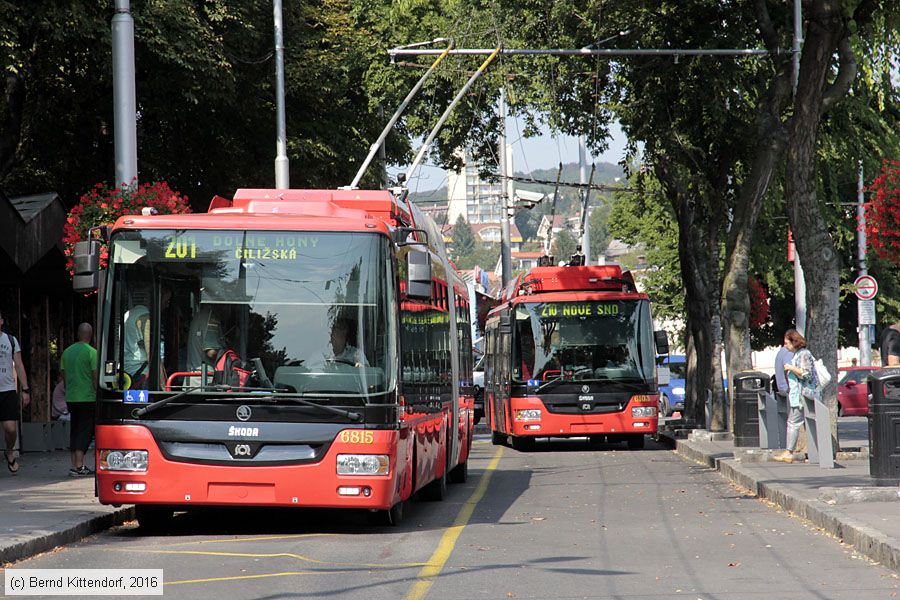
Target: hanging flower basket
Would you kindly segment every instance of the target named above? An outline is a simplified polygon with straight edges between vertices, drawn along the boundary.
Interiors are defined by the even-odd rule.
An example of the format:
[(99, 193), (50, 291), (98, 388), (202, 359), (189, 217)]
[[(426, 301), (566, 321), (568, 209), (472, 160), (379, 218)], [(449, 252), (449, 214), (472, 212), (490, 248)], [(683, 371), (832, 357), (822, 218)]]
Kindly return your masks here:
[(890, 161), (885, 160), (883, 165), (881, 173), (866, 190), (873, 193), (866, 205), (866, 232), (869, 246), (879, 257), (900, 265), (900, 162), (894, 160)]
[[(82, 196), (77, 204), (70, 211), (63, 232), (64, 251), (67, 261), (66, 266), (71, 278), (74, 274), (74, 244), (86, 240), (92, 227), (113, 223), (120, 217), (126, 215), (139, 215), (143, 207), (151, 207), (161, 214), (182, 214), (191, 212), (186, 197), (172, 190), (166, 182), (143, 183), (134, 189), (128, 187), (111, 189), (99, 182), (87, 193)], [(101, 268), (106, 268), (108, 261), (108, 249), (105, 243), (101, 242), (100, 261)]]

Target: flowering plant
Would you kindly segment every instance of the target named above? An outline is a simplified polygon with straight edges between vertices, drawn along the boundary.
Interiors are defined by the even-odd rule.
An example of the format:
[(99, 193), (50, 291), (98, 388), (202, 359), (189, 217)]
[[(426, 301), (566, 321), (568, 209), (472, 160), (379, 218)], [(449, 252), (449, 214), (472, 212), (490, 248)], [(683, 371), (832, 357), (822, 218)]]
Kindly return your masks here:
[(893, 160), (889, 161), (885, 160), (880, 174), (867, 189), (875, 193), (866, 206), (866, 232), (869, 245), (880, 257), (900, 265), (900, 162)]
[[(120, 216), (140, 214), (143, 207), (155, 208), (158, 213), (173, 214), (190, 213), (187, 197), (172, 190), (166, 182), (142, 183), (135, 188), (126, 186), (112, 189), (99, 182), (88, 192), (81, 196), (80, 200), (70, 211), (63, 230), (64, 251), (70, 276), (74, 276), (74, 247), (77, 242), (87, 240), (90, 228), (106, 224), (113, 224)], [(100, 262), (101, 269), (108, 266), (108, 247), (101, 239)]]
[(759, 329), (768, 322), (769, 316), (768, 292), (765, 286), (757, 277), (750, 275), (748, 278), (748, 290), (750, 302), (750, 307), (749, 324), (752, 329)]

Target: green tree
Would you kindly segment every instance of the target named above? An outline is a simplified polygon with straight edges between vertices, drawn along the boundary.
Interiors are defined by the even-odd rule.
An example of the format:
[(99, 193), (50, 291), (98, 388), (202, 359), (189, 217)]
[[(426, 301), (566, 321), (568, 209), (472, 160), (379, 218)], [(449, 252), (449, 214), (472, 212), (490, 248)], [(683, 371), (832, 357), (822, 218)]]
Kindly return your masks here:
[(562, 229), (554, 235), (551, 254), (555, 257), (556, 261), (568, 261), (571, 256), (575, 253), (578, 242), (573, 234), (567, 229)]
[(476, 240), (471, 228), (461, 213), (454, 224), (452, 236), (453, 255), (458, 259), (469, 256), (474, 252), (476, 245)]

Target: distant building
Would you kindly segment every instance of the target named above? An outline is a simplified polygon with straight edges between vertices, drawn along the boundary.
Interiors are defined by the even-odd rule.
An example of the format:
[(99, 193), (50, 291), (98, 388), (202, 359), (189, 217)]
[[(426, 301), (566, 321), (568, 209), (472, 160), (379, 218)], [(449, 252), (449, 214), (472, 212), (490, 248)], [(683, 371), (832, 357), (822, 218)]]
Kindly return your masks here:
[[(489, 246), (499, 245), (501, 242), (501, 223), (497, 222), (484, 223), (470, 224), (473, 235), (480, 241)], [(521, 234), (514, 223), (510, 223), (510, 248), (512, 252), (516, 252), (520, 250), (523, 239)], [(453, 225), (455, 221), (444, 229), (444, 241), (449, 244), (452, 243), (453, 235)]]
[(454, 224), (460, 215), (471, 225), (483, 223), (499, 223), (502, 217), (501, 204), (502, 187), (499, 181), (493, 182), (482, 180), (478, 171), (478, 165), (472, 159), (468, 152), (459, 151), (464, 163), (459, 173), (453, 170), (448, 171), (448, 224)]

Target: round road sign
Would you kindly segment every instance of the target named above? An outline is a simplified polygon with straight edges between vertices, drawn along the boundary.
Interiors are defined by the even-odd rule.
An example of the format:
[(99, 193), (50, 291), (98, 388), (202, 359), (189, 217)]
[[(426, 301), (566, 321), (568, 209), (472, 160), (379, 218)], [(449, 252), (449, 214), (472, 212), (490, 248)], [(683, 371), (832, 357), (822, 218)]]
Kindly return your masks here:
[(878, 288), (876, 280), (872, 277), (868, 275), (859, 276), (855, 281), (856, 291), (856, 296), (861, 300), (873, 300), (877, 294)]

